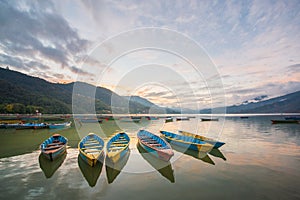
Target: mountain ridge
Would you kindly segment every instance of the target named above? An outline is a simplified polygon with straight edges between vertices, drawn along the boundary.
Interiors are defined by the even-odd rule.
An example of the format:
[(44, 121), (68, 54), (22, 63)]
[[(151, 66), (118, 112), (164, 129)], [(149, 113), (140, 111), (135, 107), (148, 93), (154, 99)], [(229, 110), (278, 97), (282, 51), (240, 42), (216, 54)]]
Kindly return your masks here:
[[(96, 113), (100, 113), (105, 114), (114, 112), (115, 113), (145, 113), (149, 112), (150, 106), (146, 106), (134, 101), (129, 101), (125, 98), (106, 88), (96, 86), (82, 82), (74, 82), (65, 84), (57, 83), (52, 83), (40, 78), (27, 75), (17, 71), (1, 68), (0, 69), (0, 93), (2, 94), (0, 98), (0, 113), (33, 113), (37, 110), (43, 113), (56, 114), (72, 113), (72, 104), (73, 96), (78, 97), (80, 102), (83, 102), (82, 106), (89, 101), (94, 100)], [(88, 111), (83, 108), (77, 112), (84, 113), (89, 113), (93, 110)], [(73, 92), (74, 84), (78, 90), (74, 91)]]

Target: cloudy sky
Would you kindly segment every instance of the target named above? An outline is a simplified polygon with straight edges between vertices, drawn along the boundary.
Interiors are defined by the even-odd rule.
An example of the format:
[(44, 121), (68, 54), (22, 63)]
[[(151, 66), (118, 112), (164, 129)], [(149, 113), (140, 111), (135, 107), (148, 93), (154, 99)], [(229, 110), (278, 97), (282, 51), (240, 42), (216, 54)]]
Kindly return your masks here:
[[(0, 0), (0, 63), (2, 67), (8, 66), (12, 69), (48, 80), (52, 82), (68, 82), (80, 80), (107, 87), (122, 95), (140, 95), (161, 105), (171, 105), (178, 106), (178, 96), (184, 96), (188, 108), (196, 100), (201, 108), (208, 104), (218, 91), (214, 91), (221, 80), (227, 104), (237, 104), (260, 95), (268, 95), (269, 98), (300, 90), (300, 0), (269, 1), (265, 0), (253, 1), (214, 1), (210, 0), (196, 1), (161, 1), (95, 1), (89, 0), (75, 1), (71, 0), (55, 1), (20, 1)], [(113, 48), (135, 49), (146, 42), (148, 36), (137, 37), (134, 33), (123, 38), (118, 36), (125, 32), (144, 27), (154, 27), (182, 34), (184, 39), (176, 39), (178, 52), (193, 54), (189, 45), (183, 47), (182, 43), (186, 44), (190, 41), (197, 43), (216, 68), (211, 75), (215, 77), (213, 81), (218, 82), (215, 88), (210, 82), (213, 78), (208, 76), (205, 72), (205, 66), (199, 67), (200, 75), (196, 76), (191, 63), (184, 61), (184, 57), (155, 49), (145, 49), (125, 54), (120, 58), (112, 57), (110, 61), (103, 61), (105, 53), (117, 52)], [(117, 36), (112, 48), (107, 44), (104, 49), (100, 44)], [(163, 43), (167, 37), (162, 36), (163, 40), (157, 39), (155, 45)], [(157, 32), (156, 38), (160, 38)]]

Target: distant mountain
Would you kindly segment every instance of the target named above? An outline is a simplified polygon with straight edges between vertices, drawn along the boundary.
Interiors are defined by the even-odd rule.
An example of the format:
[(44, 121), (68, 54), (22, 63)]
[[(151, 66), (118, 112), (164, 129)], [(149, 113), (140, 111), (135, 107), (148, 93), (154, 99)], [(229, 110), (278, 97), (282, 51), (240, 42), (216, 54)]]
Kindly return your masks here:
[(78, 109), (78, 112), (83, 113), (92, 113), (83, 106), (91, 100), (95, 101), (95, 109), (97, 113), (111, 113), (113, 109), (114, 113), (148, 113), (151, 105), (136, 101), (132, 101), (129, 103), (128, 99), (121, 96), (103, 87), (97, 87), (86, 83), (80, 82), (65, 84), (51, 83), (39, 78), (26, 75), (16, 71), (0, 68), (0, 113), (35, 113), (35, 109), (43, 113), (72, 113), (72, 99), (74, 83), (79, 90), (74, 93), (79, 98), (75, 98), (83, 105), (82, 110)]
[(149, 109), (150, 114), (156, 113), (161, 114), (167, 113), (170, 114), (177, 114), (181, 112), (177, 110), (172, 108), (161, 107), (144, 98), (137, 96), (122, 96), (128, 100), (130, 105), (132, 105), (136, 103), (144, 106), (149, 108), (150, 110)]
[[(259, 98), (255, 98), (254, 101), (250, 101), (244, 102), (240, 105), (235, 105), (226, 107), (226, 113), (233, 113), (231, 114), (238, 113), (300, 113), (300, 102), (299, 104), (300, 96), (300, 91), (299, 91), (292, 93), (282, 96), (265, 100), (260, 100), (268, 97), (265, 95)], [(199, 112), (202, 113), (211, 113), (211, 109), (204, 109)], [(221, 108), (216, 108), (213, 112), (217, 111)]]
[(150, 107), (155, 106), (153, 107), (158, 107), (158, 106), (146, 99), (138, 96), (125, 96), (123, 97), (129, 100), (129, 101), (138, 103), (145, 106)]

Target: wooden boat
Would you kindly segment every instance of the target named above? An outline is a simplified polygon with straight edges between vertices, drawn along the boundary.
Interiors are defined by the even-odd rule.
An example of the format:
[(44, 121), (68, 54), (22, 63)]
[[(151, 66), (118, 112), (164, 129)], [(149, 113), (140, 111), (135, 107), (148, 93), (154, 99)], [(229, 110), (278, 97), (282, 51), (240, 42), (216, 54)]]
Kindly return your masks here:
[(174, 183), (175, 182), (174, 171), (170, 162), (171, 161), (167, 161), (167, 162), (157, 158), (151, 155), (138, 143), (137, 144), (137, 148), (139, 152), (146, 161), (159, 172), (162, 176), (166, 178), (172, 183)]
[(273, 124), (283, 123), (294, 124), (298, 124), (300, 121), (300, 120), (271, 120)]
[(206, 136), (196, 135), (196, 134), (184, 131), (178, 131), (181, 135), (195, 138), (199, 139), (212, 145), (213, 145), (213, 148), (218, 148), (224, 145), (226, 143), (218, 141), (211, 138), (205, 137)]
[(97, 162), (94, 167), (92, 167), (84, 161), (80, 155), (78, 155), (78, 165), (80, 169), (81, 172), (88, 183), (90, 187), (94, 187), (95, 186), (100, 175), (102, 170), (103, 165), (103, 161), (101, 162)]
[(42, 153), (40, 154), (39, 159), (40, 168), (41, 168), (46, 178), (51, 178), (53, 175), (62, 164), (64, 161), (66, 157), (67, 153), (65, 151), (63, 154), (56, 159), (52, 161), (51, 161), (43, 156)]
[(98, 161), (102, 161), (104, 157), (104, 142), (102, 138), (93, 133), (89, 133), (88, 135), (82, 138), (78, 145), (79, 153), (79, 154), (83, 160), (91, 166), (94, 167)]
[(106, 174), (108, 183), (110, 184), (115, 180), (122, 170), (126, 164), (129, 158), (130, 154), (130, 148), (125, 154), (125, 155), (120, 158), (117, 162), (112, 162), (107, 156), (105, 160)]
[(173, 122), (173, 118), (172, 117), (168, 117), (166, 118), (165, 119), (165, 123), (172, 122)]
[(246, 116), (240, 116), (241, 119), (248, 119), (250, 117)]
[(71, 122), (60, 123), (54, 124), (50, 124), (48, 125), (49, 129), (61, 129), (65, 128), (70, 127), (72, 122), (70, 121)]
[(201, 121), (219, 121), (219, 119), (217, 118), (201, 118)]
[(165, 131), (160, 131), (162, 135), (170, 143), (184, 148), (193, 150), (197, 151), (206, 152), (212, 151), (210, 150), (213, 149), (214, 146), (210, 144), (199, 139), (187, 136), (180, 135), (173, 133)]
[(47, 158), (52, 161), (60, 156), (65, 152), (66, 152), (66, 146), (68, 141), (67, 138), (64, 137), (58, 134), (55, 134), (43, 142), (40, 146), (41, 150), (41, 153)]
[(140, 130), (137, 135), (139, 144), (148, 152), (154, 156), (165, 161), (169, 161), (170, 159), (174, 154), (174, 153), (170, 146), (164, 139), (145, 130)]
[(129, 145), (130, 139), (128, 135), (124, 132), (122, 132), (114, 135), (107, 143), (106, 150), (107, 154), (107, 158), (108, 158), (114, 163), (116, 162), (124, 156), (126, 155), (126, 154), (129, 150)]
[(189, 118), (187, 117), (176, 117), (176, 121), (189, 121)]

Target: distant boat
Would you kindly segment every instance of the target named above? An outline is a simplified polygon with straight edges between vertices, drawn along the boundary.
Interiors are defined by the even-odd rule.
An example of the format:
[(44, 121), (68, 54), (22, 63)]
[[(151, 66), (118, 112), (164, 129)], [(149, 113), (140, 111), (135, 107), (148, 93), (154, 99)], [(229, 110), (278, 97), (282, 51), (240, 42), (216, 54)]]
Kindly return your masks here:
[(285, 117), (285, 120), (300, 120), (300, 116), (291, 116), (289, 117)]
[(283, 123), (294, 124), (298, 124), (300, 121), (298, 120), (271, 120), (273, 124)]
[(241, 119), (248, 119), (250, 117), (246, 116), (240, 116)]
[(194, 151), (208, 152), (212, 150), (214, 146), (202, 140), (195, 138), (187, 136), (180, 135), (173, 133), (165, 131), (160, 131), (161, 133), (172, 146), (173, 144), (187, 149), (196, 150)]
[(63, 123), (55, 124), (50, 124), (48, 125), (49, 129), (61, 129), (65, 128), (70, 127), (72, 122), (70, 122), (72, 121)]
[(189, 117), (176, 117), (176, 121), (188, 121), (189, 119)]
[(201, 121), (219, 121), (219, 119), (217, 118), (201, 118)]
[(150, 116), (148, 116), (144, 117), (149, 120), (158, 120), (159, 118), (158, 117)]
[(102, 121), (103, 120), (99, 120), (96, 118), (82, 118), (80, 119), (79, 117), (80, 122), (83, 123), (101, 123)]
[(118, 133), (111, 138), (107, 143), (106, 148), (107, 154), (107, 158), (111, 160), (114, 163), (126, 155), (129, 150), (129, 145), (130, 139), (128, 135), (124, 132), (120, 132), (122, 133)]
[(168, 117), (166, 118), (165, 119), (165, 123), (172, 122), (173, 122), (173, 118), (172, 117)]
[(83, 138), (82, 139), (78, 144), (79, 154), (83, 160), (91, 166), (94, 167), (98, 161), (103, 162), (104, 154), (104, 142), (102, 138), (93, 133), (89, 133), (88, 135)]
[(93, 187), (95, 186), (100, 175), (102, 170), (103, 165), (103, 161), (101, 162), (97, 162), (94, 167), (92, 167), (87, 163), (84, 161), (80, 155), (78, 155), (78, 165), (80, 169), (80, 170), (85, 178), (89, 185), (89, 186)]
[(218, 148), (224, 145), (226, 143), (218, 141), (211, 138), (205, 137), (206, 136), (196, 135), (196, 134), (184, 131), (180, 131), (178, 132), (182, 135), (191, 137), (199, 139), (212, 145), (213, 145), (213, 148)]
[(162, 176), (166, 178), (172, 183), (174, 183), (175, 182), (174, 171), (170, 162), (170, 161), (167, 162), (157, 158), (151, 155), (138, 143), (137, 144), (137, 148), (139, 152), (146, 161), (159, 172)]
[(66, 152), (66, 147), (68, 140), (64, 136), (57, 134), (55, 134), (43, 142), (40, 146), (42, 155), (43, 155), (48, 159), (52, 161), (60, 156), (65, 152)]
[(148, 152), (154, 156), (165, 161), (169, 161), (174, 154), (174, 153), (170, 146), (164, 139), (145, 130), (140, 130), (137, 135), (139, 144)]
[(120, 121), (125, 122), (136, 122), (136, 123), (141, 121), (141, 117), (123, 117), (119, 118)]
[(27, 129), (39, 129), (48, 128), (48, 125), (44, 123), (27, 123), (23, 124), (19, 123), (21, 124), (8, 124), (7, 123), (6, 128), (14, 128), (18, 130)]

